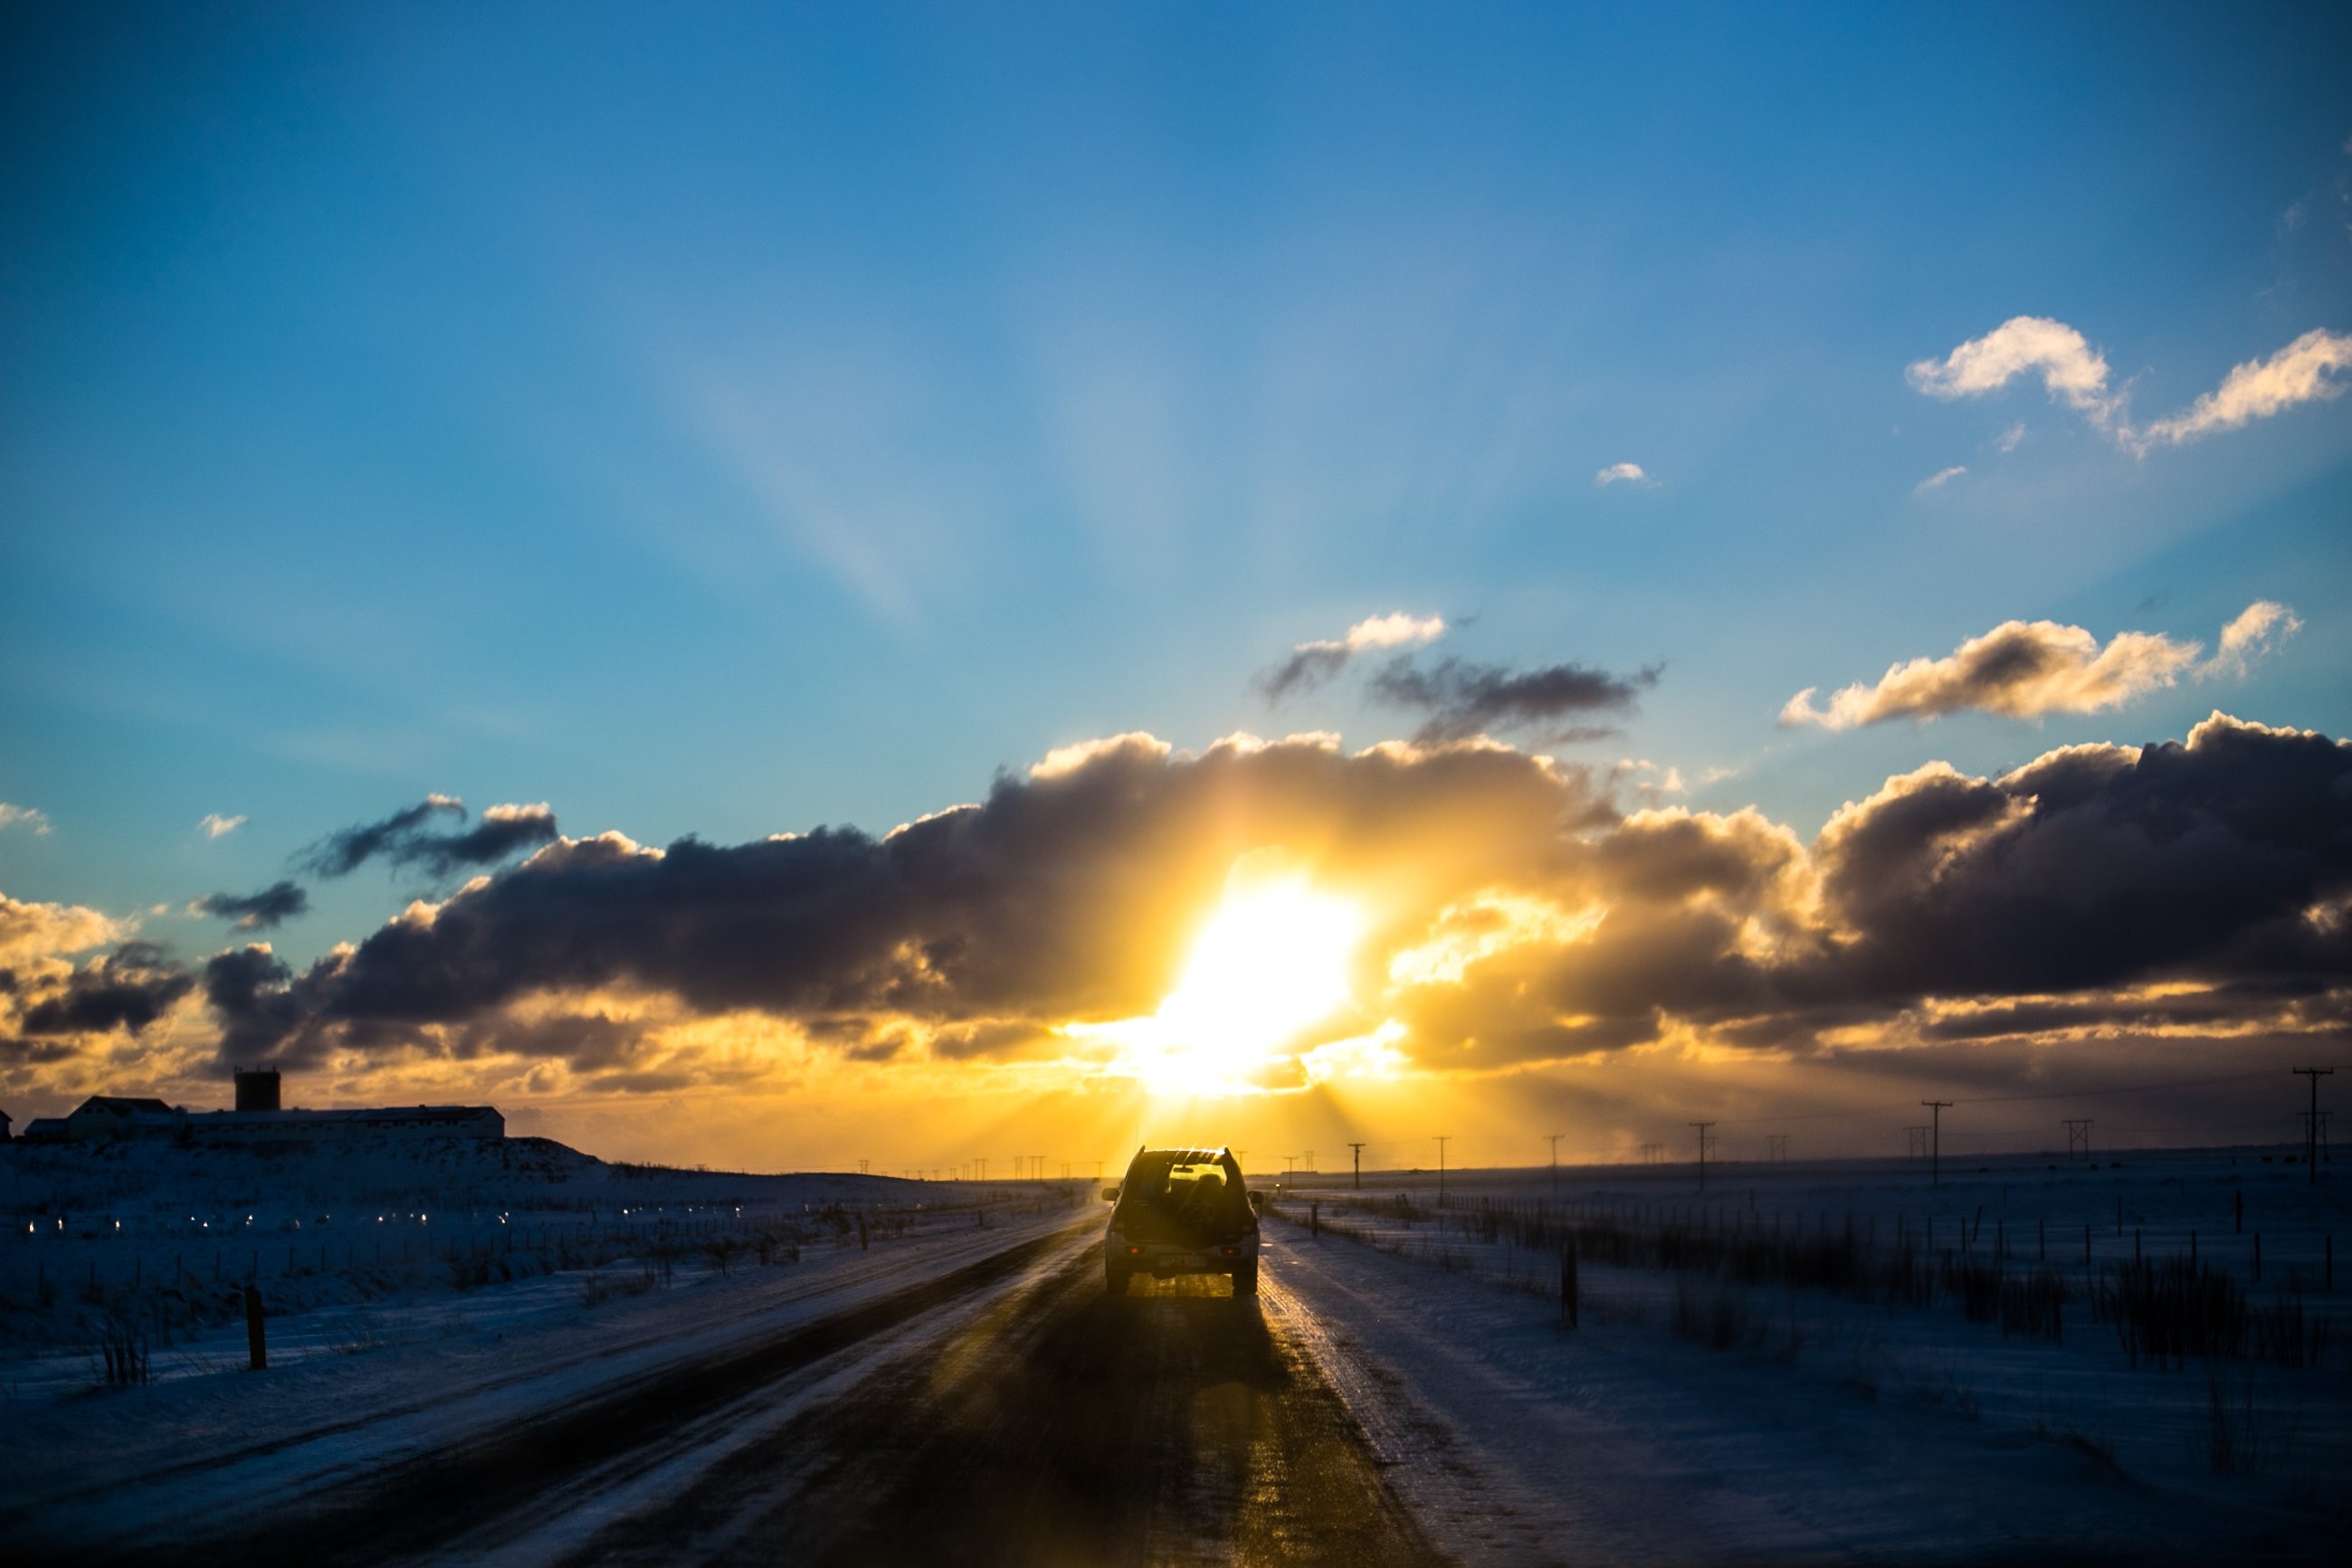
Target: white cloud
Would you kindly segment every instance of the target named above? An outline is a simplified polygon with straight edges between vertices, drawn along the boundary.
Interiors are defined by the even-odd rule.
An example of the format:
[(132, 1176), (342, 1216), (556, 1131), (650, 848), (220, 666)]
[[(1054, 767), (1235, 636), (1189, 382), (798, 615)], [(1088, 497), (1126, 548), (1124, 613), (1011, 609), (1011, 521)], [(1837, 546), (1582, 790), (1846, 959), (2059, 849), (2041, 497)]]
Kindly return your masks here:
[(1318, 643), (1302, 645), (1315, 647), (1339, 646), (1352, 653), (1398, 647), (1423, 645), (1442, 635), (1446, 628), (1444, 619), (1438, 616), (1416, 618), (1400, 612), (1365, 619), (1352, 625), (1339, 643)]
[(1333, 677), (1358, 655), (1385, 650), (1424, 645), (1444, 634), (1447, 624), (1441, 616), (1414, 617), (1402, 611), (1368, 618), (1351, 625), (1343, 637), (1297, 643), (1286, 662), (1259, 674), (1257, 684), (1269, 699), (1277, 701), (1293, 692), (1310, 689)]
[(2118, 413), (2120, 399), (2109, 391), (2107, 362), (2074, 328), (2051, 319), (2019, 316), (1983, 337), (1962, 343), (1942, 361), (1926, 360), (1908, 366), (1907, 378), (1922, 393), (1946, 399), (1983, 395), (1998, 390), (2018, 376), (2039, 373), (2051, 397), (2082, 413), (2105, 428)]
[(0, 893), (0, 966), (19, 969), (37, 965), (51, 965), (69, 955), (130, 936), (136, 928), (135, 921), (112, 919), (93, 909), (65, 904), (17, 902)]
[(26, 828), (37, 835), (47, 835), (51, 831), (51, 825), (44, 813), (37, 810), (0, 802), (0, 830), (16, 827)]
[(2021, 421), (2013, 424), (1997, 440), (1996, 444), (1999, 451), (2005, 454), (2014, 451), (2026, 438), (2027, 427)]
[(2149, 632), (2120, 632), (2103, 646), (2089, 630), (2046, 621), (2005, 622), (1940, 658), (1917, 658), (1890, 666), (1875, 684), (1857, 683), (1833, 694), (1825, 708), (1814, 706), (1815, 687), (1798, 692), (1782, 708), (1779, 722), (1839, 730), (1908, 717), (1923, 721), (1964, 710), (2033, 720), (2052, 713), (2086, 713), (2121, 706), (2149, 692), (2175, 685), (2182, 675), (2242, 674), (2250, 664), (2301, 625), (2288, 607), (2263, 600), (2250, 606), (2224, 628), (2216, 657), (2200, 664), (2201, 643)]
[(199, 824), (200, 829), (208, 838), (216, 840), (234, 832), (246, 824), (248, 819), (246, 815), (224, 816), (218, 813), (207, 813)]
[(2200, 397), (2185, 413), (2156, 422), (2133, 434), (2132, 443), (2142, 451), (2159, 444), (2178, 444), (2220, 430), (2232, 429), (2305, 402), (2330, 400), (2343, 394), (2348, 382), (2333, 378), (2352, 367), (2352, 335), (2313, 329), (2265, 360), (2246, 361), (2233, 368), (2219, 388)]
[[(1981, 338), (1962, 343), (1941, 361), (1924, 360), (1908, 366), (1907, 378), (1923, 394), (1948, 399), (1987, 395), (2022, 375), (2039, 374), (2053, 399), (2077, 410), (2124, 446), (2143, 454), (2158, 444), (2179, 444), (2220, 430), (2233, 429), (2306, 402), (2336, 399), (2352, 383), (2337, 377), (2352, 369), (2352, 336), (2315, 329), (2269, 357), (2238, 364), (2217, 388), (2178, 414), (2136, 428), (2126, 419), (2127, 392), (2109, 387), (2107, 361), (2074, 328), (2051, 319), (2017, 316)], [(2000, 450), (2009, 451), (2024, 436), (2021, 423), (2000, 438)]]
[(1915, 493), (1924, 493), (1942, 487), (1952, 480), (1966, 474), (1968, 470), (1965, 465), (1954, 465), (1943, 469), (1915, 486)]
[(1596, 486), (1603, 487), (1619, 483), (1629, 483), (1646, 487), (1654, 483), (1641, 465), (1630, 462), (1620, 462), (1599, 470), (1594, 480)]
[(2303, 623), (2289, 606), (2272, 601), (2257, 601), (2242, 612), (2222, 629), (2215, 655), (2200, 671), (2200, 676), (2244, 675), (2253, 661), (2275, 651), (2279, 643), (2302, 628)]

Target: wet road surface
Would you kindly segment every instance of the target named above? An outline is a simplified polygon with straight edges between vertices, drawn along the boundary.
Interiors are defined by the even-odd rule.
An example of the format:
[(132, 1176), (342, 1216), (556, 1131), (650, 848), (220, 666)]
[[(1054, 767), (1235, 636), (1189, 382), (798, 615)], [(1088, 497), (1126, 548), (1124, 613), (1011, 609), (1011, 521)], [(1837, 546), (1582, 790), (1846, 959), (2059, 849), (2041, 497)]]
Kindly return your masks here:
[[(592, 1541), (574, 1561), (672, 1561), (679, 1548), (725, 1563), (1082, 1564), (1117, 1563), (1423, 1563), (1434, 1558), (1382, 1485), (1339, 1399), (1270, 1328), (1253, 1300), (1232, 1298), (1224, 1280), (1139, 1281), (1123, 1300), (1104, 1293), (1098, 1249), (1092, 1248), (996, 1304), (951, 1340), (880, 1370), (850, 1395), (725, 1462), (665, 1507), (620, 1524)], [(778, 1474), (808, 1478), (777, 1496)]]

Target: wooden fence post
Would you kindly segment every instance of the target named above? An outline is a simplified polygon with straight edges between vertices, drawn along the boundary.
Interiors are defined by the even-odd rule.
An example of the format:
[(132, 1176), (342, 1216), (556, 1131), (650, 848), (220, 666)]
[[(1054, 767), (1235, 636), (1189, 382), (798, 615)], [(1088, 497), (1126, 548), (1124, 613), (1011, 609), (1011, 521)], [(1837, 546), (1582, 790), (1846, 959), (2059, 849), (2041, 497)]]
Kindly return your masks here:
[(247, 1326), (250, 1370), (265, 1371), (268, 1366), (264, 1307), (260, 1294), (256, 1284), (248, 1283), (243, 1291)]

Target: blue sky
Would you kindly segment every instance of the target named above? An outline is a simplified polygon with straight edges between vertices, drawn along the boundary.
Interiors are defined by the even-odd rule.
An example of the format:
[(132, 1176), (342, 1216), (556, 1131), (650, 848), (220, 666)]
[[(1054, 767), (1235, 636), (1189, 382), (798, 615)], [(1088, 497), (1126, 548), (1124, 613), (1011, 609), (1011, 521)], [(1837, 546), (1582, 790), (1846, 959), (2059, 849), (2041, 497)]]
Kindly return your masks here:
[[(970, 799), (1060, 745), (1139, 728), (1191, 747), (1235, 730), (1338, 729), (1358, 747), (1413, 728), (1353, 675), (1274, 708), (1251, 682), (1294, 646), (1391, 611), (1448, 619), (1442, 653), (1503, 665), (1659, 671), (1618, 735), (1559, 752), (1680, 769), (1696, 807), (1757, 806), (1809, 836), (1837, 806), (1933, 758), (1982, 773), (2073, 741), (2177, 738), (2210, 709), (2340, 735), (2352, 728), (2352, 399), (2324, 397), (2143, 453), (2024, 376), (1979, 396), (1930, 397), (1906, 372), (2023, 315), (2067, 323), (2105, 357), (2137, 422), (2170, 415), (2308, 332), (2352, 333), (2352, 21), (2341, 7), (1639, 7), (1612, 17), (1559, 6), (656, 7), (211, 8), (168, 16), (12, 14), (0, 100), (0, 798), (47, 821), (0, 831), (0, 888), (120, 913), (272, 881), (303, 844), (434, 792), (551, 804), (568, 830), (731, 842), (833, 821), (877, 830)], [(2098, 711), (1791, 729), (1775, 718), (1799, 688), (1834, 690), (2020, 619), (2203, 642), (2255, 601), (2290, 604), (2302, 626), (2242, 674), (2183, 679)], [(305, 958), (381, 921), (412, 891), (369, 874), (329, 886), (278, 947)], [(145, 933), (200, 952), (220, 929), (170, 915)]]

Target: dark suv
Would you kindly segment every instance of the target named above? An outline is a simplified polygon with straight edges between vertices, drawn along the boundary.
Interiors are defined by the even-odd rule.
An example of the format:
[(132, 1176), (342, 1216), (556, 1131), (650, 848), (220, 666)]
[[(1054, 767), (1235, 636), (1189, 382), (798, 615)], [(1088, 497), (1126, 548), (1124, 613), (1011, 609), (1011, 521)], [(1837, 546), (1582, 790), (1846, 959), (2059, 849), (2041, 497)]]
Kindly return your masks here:
[(1106, 1283), (1110, 1295), (1124, 1296), (1134, 1275), (1146, 1273), (1161, 1280), (1186, 1273), (1229, 1273), (1236, 1296), (1257, 1292), (1260, 1195), (1247, 1191), (1238, 1162), (1230, 1149), (1220, 1148), (1139, 1149), (1120, 1186), (1104, 1188), (1104, 1199), (1114, 1203), (1105, 1239)]

